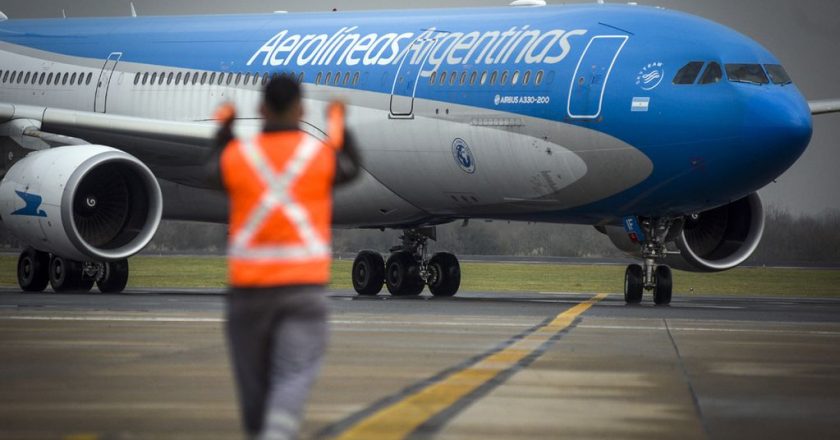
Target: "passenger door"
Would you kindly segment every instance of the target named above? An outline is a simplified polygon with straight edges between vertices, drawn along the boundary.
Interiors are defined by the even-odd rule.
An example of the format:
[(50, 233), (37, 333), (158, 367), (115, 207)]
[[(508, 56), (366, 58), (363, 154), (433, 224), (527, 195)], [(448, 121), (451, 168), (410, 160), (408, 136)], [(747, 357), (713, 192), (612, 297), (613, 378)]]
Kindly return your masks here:
[(95, 112), (104, 113), (106, 112), (108, 91), (110, 82), (113, 75), (114, 70), (122, 55), (122, 52), (114, 52), (109, 55), (101, 71), (96, 90), (94, 110)]
[(572, 79), (568, 101), (568, 116), (575, 119), (596, 119), (600, 117), (602, 109), (604, 95), (611, 71), (619, 54), (628, 40), (629, 36), (611, 36), (596, 36), (592, 38), (581, 56)]

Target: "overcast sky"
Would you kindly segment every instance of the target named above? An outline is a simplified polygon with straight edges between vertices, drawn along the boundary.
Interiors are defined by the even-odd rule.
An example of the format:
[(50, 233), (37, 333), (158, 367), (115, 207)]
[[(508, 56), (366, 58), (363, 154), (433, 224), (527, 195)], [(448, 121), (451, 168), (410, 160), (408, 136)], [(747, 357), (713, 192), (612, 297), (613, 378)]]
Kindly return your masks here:
[[(831, 0), (657, 0), (638, 2), (696, 14), (729, 26), (756, 39), (779, 57), (807, 99), (840, 98), (840, 1)], [(815, 117), (815, 131), (811, 145), (799, 162), (776, 182), (763, 190), (762, 195), (769, 204), (796, 212), (815, 214), (827, 209), (840, 209), (840, 114)], [(490, 0), (428, 0), (413, 2), (391, 2), (368, 0), (343, 1), (327, 0), (288, 1), (242, 0), (133, 0), (139, 15), (268, 12), (276, 10), (305, 11), (347, 10), (422, 7), (491, 6), (506, 5), (506, 1)], [(63, 8), (69, 17), (129, 15), (129, 0), (0, 0), (0, 10), (12, 18), (60, 17)], [(549, 4), (565, 3), (549, 0)]]

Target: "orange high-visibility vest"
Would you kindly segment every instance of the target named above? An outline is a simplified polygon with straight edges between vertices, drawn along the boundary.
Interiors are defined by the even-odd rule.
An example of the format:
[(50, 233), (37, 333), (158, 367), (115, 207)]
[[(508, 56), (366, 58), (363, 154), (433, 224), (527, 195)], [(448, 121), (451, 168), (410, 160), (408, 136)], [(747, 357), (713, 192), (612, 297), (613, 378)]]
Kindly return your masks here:
[(330, 138), (327, 144), (301, 131), (290, 131), (261, 134), (249, 141), (232, 141), (222, 153), (221, 162), (222, 179), (230, 198), (230, 234), (228, 250), (230, 284), (235, 287), (266, 287), (288, 285), (321, 285), (329, 283), (331, 254), (332, 187), (336, 164), (335, 153), (343, 144), (343, 108), (332, 107), (330, 113)]

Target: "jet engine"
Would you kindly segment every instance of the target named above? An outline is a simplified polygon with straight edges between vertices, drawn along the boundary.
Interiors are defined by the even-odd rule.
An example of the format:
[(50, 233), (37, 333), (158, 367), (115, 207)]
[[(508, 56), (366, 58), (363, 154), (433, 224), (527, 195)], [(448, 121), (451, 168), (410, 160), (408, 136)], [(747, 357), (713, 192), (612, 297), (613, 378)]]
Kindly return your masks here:
[(107, 146), (86, 145), (61, 147), (31, 153), (10, 168), (0, 185), (0, 216), (4, 226), (24, 242), (38, 250), (80, 261), (115, 261), (127, 258), (141, 251), (152, 239), (160, 223), (163, 205), (161, 191), (155, 176), (141, 161), (122, 151)]
[[(668, 248), (672, 251), (663, 262), (677, 269), (695, 272), (715, 272), (728, 270), (738, 266), (748, 259), (758, 247), (764, 232), (765, 220), (763, 205), (758, 194), (754, 193), (744, 198), (726, 205), (683, 218), (675, 223), (668, 237)], [(621, 250), (635, 256), (640, 257), (640, 245), (631, 241), (622, 227), (606, 227), (605, 231), (615, 245)]]

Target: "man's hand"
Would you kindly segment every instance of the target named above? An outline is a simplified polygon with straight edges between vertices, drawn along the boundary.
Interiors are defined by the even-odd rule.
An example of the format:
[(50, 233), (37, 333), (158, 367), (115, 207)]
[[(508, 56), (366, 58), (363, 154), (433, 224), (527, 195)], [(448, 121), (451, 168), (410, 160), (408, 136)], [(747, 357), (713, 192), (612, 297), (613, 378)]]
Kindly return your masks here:
[(219, 150), (223, 149), (230, 141), (234, 139), (233, 131), (233, 127), (236, 117), (236, 111), (234, 106), (230, 103), (223, 103), (216, 111), (214, 118), (219, 124), (219, 129), (216, 136), (216, 149)]

